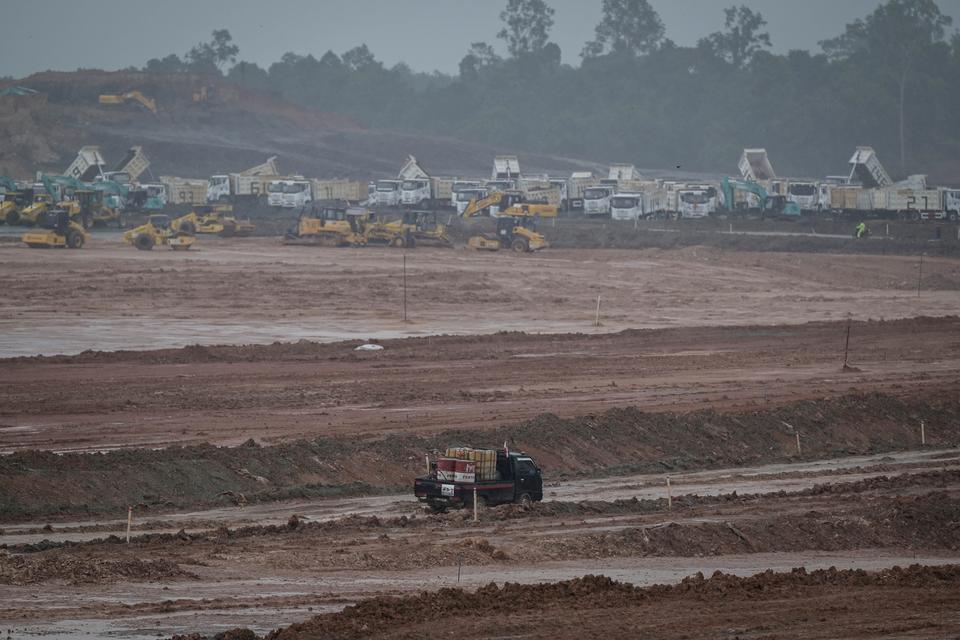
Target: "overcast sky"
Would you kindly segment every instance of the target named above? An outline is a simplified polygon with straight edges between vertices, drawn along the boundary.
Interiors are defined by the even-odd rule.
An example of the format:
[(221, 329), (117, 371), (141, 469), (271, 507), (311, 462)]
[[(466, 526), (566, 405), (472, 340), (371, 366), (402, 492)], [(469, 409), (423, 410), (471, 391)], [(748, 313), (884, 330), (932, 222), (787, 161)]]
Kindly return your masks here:
[[(147, 59), (186, 51), (197, 42), (209, 39), (212, 29), (229, 28), (243, 59), (267, 66), (288, 51), (319, 56), (329, 49), (339, 53), (366, 42), (377, 58), (390, 66), (402, 60), (418, 71), (454, 72), (471, 42), (488, 41), (504, 51), (495, 35), (501, 26), (499, 15), (506, 0), (256, 0), (96, 0), (90, 3), (76, 0), (0, 0), (3, 29), (0, 38), (0, 74), (21, 77), (42, 69), (72, 70), (78, 67), (112, 69), (144, 64)], [(841, 33), (844, 24), (873, 10), (880, 0), (650, 0), (666, 24), (667, 36), (683, 46), (693, 44), (702, 36), (723, 26), (722, 8), (738, 2), (764, 13), (776, 52), (799, 48), (815, 49), (818, 41)], [(600, 14), (600, 0), (547, 0), (556, 11), (552, 40), (560, 45), (565, 62), (577, 64), (583, 44), (591, 38)], [(938, 0), (942, 12), (960, 19), (960, 0)]]

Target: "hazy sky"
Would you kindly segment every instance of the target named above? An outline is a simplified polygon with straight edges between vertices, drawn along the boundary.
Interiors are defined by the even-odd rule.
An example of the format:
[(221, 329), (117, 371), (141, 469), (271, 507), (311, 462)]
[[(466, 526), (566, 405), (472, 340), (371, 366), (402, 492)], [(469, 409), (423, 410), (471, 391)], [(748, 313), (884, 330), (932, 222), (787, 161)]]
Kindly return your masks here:
[[(390, 66), (403, 60), (415, 70), (454, 72), (471, 42), (484, 40), (504, 49), (495, 36), (501, 26), (499, 15), (506, 0), (256, 0), (93, 0), (0, 0), (3, 28), (0, 37), (0, 74), (18, 77), (46, 69), (72, 70), (78, 67), (112, 69), (133, 65), (142, 66), (147, 59), (173, 53), (182, 54), (217, 28), (228, 28), (240, 48), (241, 57), (266, 67), (288, 51), (319, 56), (328, 49), (341, 53), (365, 41), (378, 59)], [(880, 0), (651, 0), (665, 23), (668, 37), (685, 46), (723, 25), (722, 7), (742, 3), (764, 13), (776, 52), (797, 48), (815, 49), (818, 41), (842, 32), (844, 24), (873, 10)], [(600, 14), (600, 0), (547, 0), (556, 11), (552, 40), (560, 44), (565, 62), (577, 64), (583, 44), (591, 38)], [(960, 20), (960, 0), (938, 0), (942, 11)]]

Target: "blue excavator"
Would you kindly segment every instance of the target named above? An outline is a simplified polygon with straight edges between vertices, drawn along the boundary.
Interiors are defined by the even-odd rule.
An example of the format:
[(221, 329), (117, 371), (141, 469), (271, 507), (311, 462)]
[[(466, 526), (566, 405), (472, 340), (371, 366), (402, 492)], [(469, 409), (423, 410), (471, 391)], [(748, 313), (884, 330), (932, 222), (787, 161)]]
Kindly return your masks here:
[(737, 191), (743, 191), (755, 195), (759, 203), (759, 209), (761, 216), (767, 216), (800, 217), (801, 209), (797, 203), (788, 201), (785, 195), (772, 195), (760, 184), (754, 181), (733, 179), (725, 177), (720, 184), (723, 196), (723, 207), (728, 213), (745, 212), (751, 209), (746, 201), (737, 205), (735, 197)]

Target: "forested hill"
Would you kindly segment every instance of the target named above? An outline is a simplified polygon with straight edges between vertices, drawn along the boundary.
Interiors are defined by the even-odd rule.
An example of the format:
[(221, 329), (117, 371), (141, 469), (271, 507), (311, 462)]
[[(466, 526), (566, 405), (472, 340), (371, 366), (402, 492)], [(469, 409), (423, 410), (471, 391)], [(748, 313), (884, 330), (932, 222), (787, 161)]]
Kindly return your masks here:
[(485, 43), (473, 43), (453, 76), (415, 72), (402, 64), (387, 69), (364, 44), (341, 55), (288, 53), (267, 69), (238, 60), (239, 50), (226, 30), (216, 31), (212, 42), (200, 44), (185, 55), (150, 60), (144, 70), (158, 72), (207, 71), (310, 107), (347, 114), (370, 127), (446, 135), (522, 149), (615, 162), (631, 162), (642, 167), (734, 172), (740, 151), (747, 146), (766, 146), (779, 174), (818, 177), (843, 171), (855, 145), (873, 145), (896, 176), (925, 172), (939, 183), (960, 183), (960, 38), (934, 0), (891, 0), (852, 24), (836, 24), (836, 38), (821, 43), (819, 50), (773, 55), (763, 16), (745, 6), (716, 11), (717, 32), (707, 33), (696, 47), (678, 47), (668, 38), (669, 30), (646, 0), (602, 0), (603, 18), (593, 31), (585, 24), (585, 44), (578, 66), (561, 64), (560, 48), (549, 40), (553, 12), (547, 0), (508, 0), (501, 16), (505, 28), (497, 35), (505, 52)]

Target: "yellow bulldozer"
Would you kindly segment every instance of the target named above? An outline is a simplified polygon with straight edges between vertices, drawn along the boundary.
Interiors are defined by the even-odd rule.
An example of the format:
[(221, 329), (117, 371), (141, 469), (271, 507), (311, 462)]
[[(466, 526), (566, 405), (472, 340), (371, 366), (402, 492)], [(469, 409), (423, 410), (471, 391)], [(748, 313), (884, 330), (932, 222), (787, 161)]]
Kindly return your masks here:
[(123, 238), (124, 242), (144, 251), (151, 250), (156, 246), (167, 246), (174, 250), (188, 250), (195, 242), (195, 237), (191, 234), (184, 231), (175, 230), (172, 226), (169, 216), (162, 214), (150, 215), (146, 223), (124, 233)]
[(27, 232), (22, 236), (22, 240), (29, 248), (61, 248), (78, 249), (83, 247), (89, 237), (83, 226), (72, 220), (69, 210), (57, 208), (44, 211), (39, 215), (36, 224), (37, 228)]
[(438, 222), (436, 213), (431, 211), (405, 211), (402, 218), (388, 222), (373, 222), (366, 225), (364, 232), (367, 244), (378, 244), (399, 247), (431, 246), (444, 247), (452, 247), (452, 242), (446, 233), (445, 225)]
[(357, 247), (366, 245), (365, 230), (372, 217), (371, 212), (365, 209), (345, 206), (321, 206), (302, 211), (295, 226), (286, 233), (283, 240), (284, 244), (297, 245), (330, 246), (334, 247), (349, 246)]
[(157, 115), (157, 106), (155, 100), (147, 97), (142, 92), (134, 90), (123, 94), (105, 94), (99, 96), (99, 103), (106, 105), (121, 105), (133, 102), (138, 104), (155, 115)]
[(224, 237), (246, 237), (251, 235), (256, 228), (255, 224), (247, 220), (238, 219), (232, 215), (232, 205), (213, 204), (195, 207), (191, 212), (172, 221), (171, 225), (174, 230), (194, 234), (214, 234)]
[(536, 222), (538, 218), (557, 217), (559, 207), (550, 204), (525, 202), (522, 192), (495, 192), (484, 198), (470, 200), (462, 215), (466, 219), (487, 213), (496, 219), (496, 233), (480, 233), (469, 238), (468, 246), (477, 250), (496, 251), (507, 249), (520, 253), (536, 251), (546, 248), (550, 245), (544, 236), (536, 231)]

